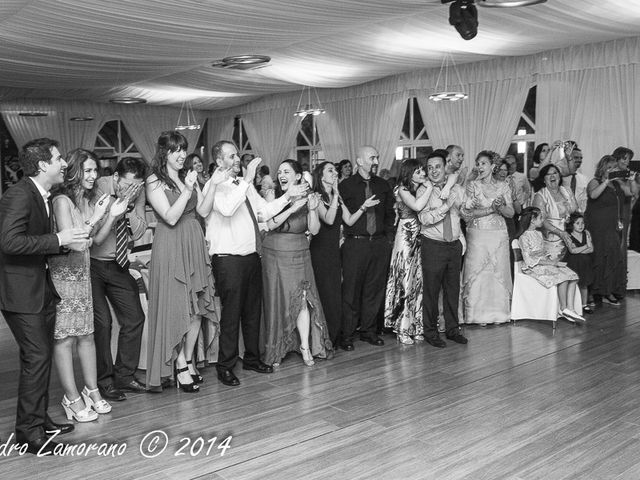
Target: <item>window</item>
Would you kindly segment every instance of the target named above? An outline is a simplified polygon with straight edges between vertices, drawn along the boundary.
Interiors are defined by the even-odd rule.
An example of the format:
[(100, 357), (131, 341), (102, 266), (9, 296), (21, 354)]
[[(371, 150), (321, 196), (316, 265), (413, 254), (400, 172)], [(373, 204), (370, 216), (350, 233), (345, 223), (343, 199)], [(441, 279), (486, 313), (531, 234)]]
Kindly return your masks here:
[(528, 93), (522, 113), (517, 127), (508, 150), (507, 155), (514, 155), (517, 161), (517, 170), (526, 173), (529, 169), (529, 165), (532, 160), (535, 147), (535, 111), (537, 87), (533, 86)]
[(103, 175), (108, 175), (112, 174), (118, 161), (125, 157), (130, 157), (143, 158), (135, 145), (122, 121), (118, 120), (113, 120), (105, 123), (102, 127), (97, 136), (94, 150), (99, 158), (101, 173)]
[(304, 170), (308, 171), (312, 171), (319, 160), (324, 160), (324, 153), (322, 149), (321, 143), (317, 129), (316, 120), (316, 116), (312, 115), (307, 115), (302, 121), (296, 139), (296, 158)]
[(18, 159), (19, 150), (12, 137), (1, 115), (0, 116), (0, 194), (6, 190), (10, 186), (18, 182), (23, 175)]
[(234, 127), (232, 137), (233, 141), (237, 147), (240, 156), (245, 153), (253, 153), (251, 144), (250, 143), (241, 117), (234, 117)]
[(396, 151), (396, 160), (399, 161), (409, 158), (426, 158), (433, 150), (431, 142), (429, 139), (416, 98), (412, 97), (408, 101), (402, 130)]

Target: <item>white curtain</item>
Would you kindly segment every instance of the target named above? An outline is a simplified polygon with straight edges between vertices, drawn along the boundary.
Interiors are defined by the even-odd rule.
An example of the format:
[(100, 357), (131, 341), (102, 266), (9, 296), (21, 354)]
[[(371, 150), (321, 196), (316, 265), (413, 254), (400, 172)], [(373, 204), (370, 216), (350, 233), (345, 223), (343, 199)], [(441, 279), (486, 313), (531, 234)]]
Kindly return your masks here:
[[(379, 169), (390, 168), (395, 156), (395, 152), (405, 113), (407, 101), (407, 95), (403, 92), (385, 95), (375, 95), (351, 99), (327, 104), (325, 108), (331, 112), (331, 117), (335, 122), (332, 127), (343, 132), (343, 146), (332, 145), (338, 154), (342, 154), (338, 160), (345, 157), (355, 161), (357, 150), (360, 146), (371, 145), (377, 149), (380, 157), (380, 165)], [(319, 136), (324, 143), (322, 130)]]
[(537, 137), (539, 141), (550, 143), (555, 140), (574, 140), (579, 144), (584, 156), (582, 171), (588, 175), (592, 174), (599, 159), (604, 155), (609, 154), (618, 146), (626, 146), (636, 150), (639, 146), (640, 112), (640, 67), (636, 64), (563, 72), (540, 75), (538, 79), (536, 117)]
[(280, 107), (242, 115), (243, 123), (255, 155), (263, 158), (263, 164), (268, 165), (271, 171), (275, 172), (280, 164), (287, 156), (295, 142), (302, 118), (293, 114), (293, 109), (289, 107)]
[(335, 113), (330, 109), (323, 114), (316, 117), (316, 123), (321, 144), (325, 159), (336, 164), (342, 160), (349, 157), (349, 153), (343, 133), (343, 129), (338, 123)]
[(505, 155), (515, 131), (526, 100), (527, 94), (531, 85), (530, 80), (526, 78), (514, 78), (466, 85), (462, 86), (469, 95), (468, 100), (434, 102), (428, 99), (427, 91), (417, 95), (417, 99), (428, 134), (435, 148), (444, 148), (450, 144), (460, 145), (465, 152), (465, 164), (471, 165), (477, 153), (486, 149), (492, 150)]

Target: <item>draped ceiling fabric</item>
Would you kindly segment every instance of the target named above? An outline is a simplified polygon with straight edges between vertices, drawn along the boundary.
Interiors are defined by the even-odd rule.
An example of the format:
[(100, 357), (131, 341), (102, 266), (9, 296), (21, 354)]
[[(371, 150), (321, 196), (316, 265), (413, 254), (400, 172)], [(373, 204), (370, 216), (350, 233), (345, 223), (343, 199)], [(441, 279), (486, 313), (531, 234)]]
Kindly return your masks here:
[[(640, 20), (640, 2), (636, 0), (554, 0), (533, 7), (500, 9), (478, 9), (479, 21), (478, 35), (471, 41), (462, 40), (448, 21), (449, 7), (438, 0), (245, 0), (233, 3), (227, 0), (109, 0), (1, 0), (0, 5), (0, 99), (49, 98), (103, 102), (114, 96), (142, 96), (149, 104), (178, 106), (188, 99), (196, 109), (211, 110), (239, 106), (265, 95), (299, 91), (304, 84), (320, 88), (343, 88), (418, 69), (439, 68), (444, 54), (449, 52), (458, 65), (490, 59), (529, 55), (571, 45), (606, 41), (638, 35)], [(271, 56), (271, 64), (258, 70), (242, 71), (211, 67), (212, 62), (227, 56), (253, 53)]]

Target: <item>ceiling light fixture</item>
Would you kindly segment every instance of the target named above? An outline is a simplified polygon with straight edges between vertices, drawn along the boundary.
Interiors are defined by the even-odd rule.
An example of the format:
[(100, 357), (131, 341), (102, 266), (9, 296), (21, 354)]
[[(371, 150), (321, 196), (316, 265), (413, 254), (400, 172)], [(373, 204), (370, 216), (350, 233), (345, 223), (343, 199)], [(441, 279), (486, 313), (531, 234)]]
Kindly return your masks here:
[[(452, 56), (449, 52), (444, 56), (435, 86), (435, 92), (429, 96), (429, 99), (435, 102), (446, 101), (450, 101), (452, 102), (468, 98), (468, 93), (463, 92), (461, 79)], [(459, 90), (448, 90), (448, 86), (449, 62), (456, 74), (460, 88)], [(444, 81), (444, 85), (442, 90), (438, 90), (438, 88), (443, 71), (445, 76)]]
[(48, 112), (36, 111), (30, 111), (28, 112), (19, 112), (19, 116), (26, 117), (45, 117), (49, 115), (49, 113)]
[[(307, 86), (303, 86), (303, 87), (297, 107), (296, 111), (294, 112), (294, 116), (299, 116), (303, 118), (309, 115), (317, 116), (326, 112), (322, 107), (319, 97), (315, 88), (314, 89), (318, 107), (314, 107), (311, 101), (310, 97), (311, 87)], [(305, 89), (307, 92), (307, 102), (304, 108), (301, 108), (302, 100), (304, 95)]]
[(474, 4), (474, 0), (441, 0), (443, 4), (447, 3), (451, 3), (449, 14), (449, 22), (458, 32), (464, 40), (472, 40), (477, 34), (479, 22), (478, 24), (478, 15), (477, 10)]
[(84, 116), (77, 116), (69, 118), (69, 121), (76, 122), (80, 122), (93, 121), (95, 117), (88, 115)]
[(546, 3), (547, 0), (476, 0), (477, 6), (489, 8), (507, 8), (528, 6)]
[(243, 55), (229, 56), (222, 59), (214, 61), (212, 64), (213, 67), (217, 67), (229, 69), (246, 70), (250, 70), (264, 67), (271, 61), (271, 57), (264, 55), (246, 54), (248, 55)]
[(147, 103), (147, 100), (143, 98), (137, 97), (117, 97), (115, 98), (109, 99), (110, 104), (111, 103), (118, 104), (143, 104)]
[[(196, 122), (196, 118), (191, 105), (191, 101), (184, 101), (182, 104), (177, 122), (175, 129), (178, 130), (200, 130), (201, 126), (200, 124)], [(184, 124), (181, 121), (183, 113), (184, 111), (186, 115)]]

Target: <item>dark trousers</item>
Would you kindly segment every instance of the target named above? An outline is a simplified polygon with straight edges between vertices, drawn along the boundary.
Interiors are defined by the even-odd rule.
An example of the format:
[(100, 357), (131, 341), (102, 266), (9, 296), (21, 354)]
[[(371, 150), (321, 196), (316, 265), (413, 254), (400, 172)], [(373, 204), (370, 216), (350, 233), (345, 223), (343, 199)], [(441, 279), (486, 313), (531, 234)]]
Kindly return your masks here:
[(342, 306), (342, 340), (352, 340), (359, 322), (360, 322), (360, 335), (370, 337), (376, 335), (377, 315), (384, 299), (389, 258), (389, 247), (386, 237), (381, 236), (375, 240), (351, 238), (347, 237), (342, 247), (342, 260), (343, 276), (342, 295), (343, 299)]
[(259, 255), (255, 253), (247, 256), (231, 255), (213, 255), (212, 260), (212, 269), (216, 284), (216, 289), (220, 297), (222, 309), (220, 324), (219, 353), (217, 370), (233, 369), (238, 357), (238, 351), (239, 329), (241, 324), (245, 350), (243, 363), (257, 365), (260, 361), (259, 348), (260, 322), (262, 303), (262, 269)]
[(428, 338), (438, 337), (438, 297), (441, 287), (443, 292), (443, 304), (446, 334), (456, 334), (459, 328), (458, 307), (460, 288), (460, 276), (462, 261), (462, 245), (460, 241), (450, 242), (442, 242), (421, 237), (421, 254), (424, 290), (423, 295), (423, 317), (424, 335)]
[[(94, 337), (96, 349), (98, 384), (104, 387), (113, 384), (117, 386), (126, 384), (133, 380), (139, 361), (141, 341), (145, 317), (140, 303), (138, 286), (134, 278), (113, 261), (102, 261), (91, 258), (91, 280), (94, 315)], [(120, 326), (116, 359), (114, 364), (111, 352), (112, 319), (108, 305), (107, 297), (113, 308)]]
[(45, 436), (44, 425), (49, 399), (48, 394), (53, 350), (56, 309), (54, 298), (51, 288), (47, 283), (45, 290), (45, 299), (44, 306), (41, 312), (34, 314), (1, 311), (19, 347), (20, 357), (20, 369), (16, 423), (16, 442), (23, 443), (36, 440)]

